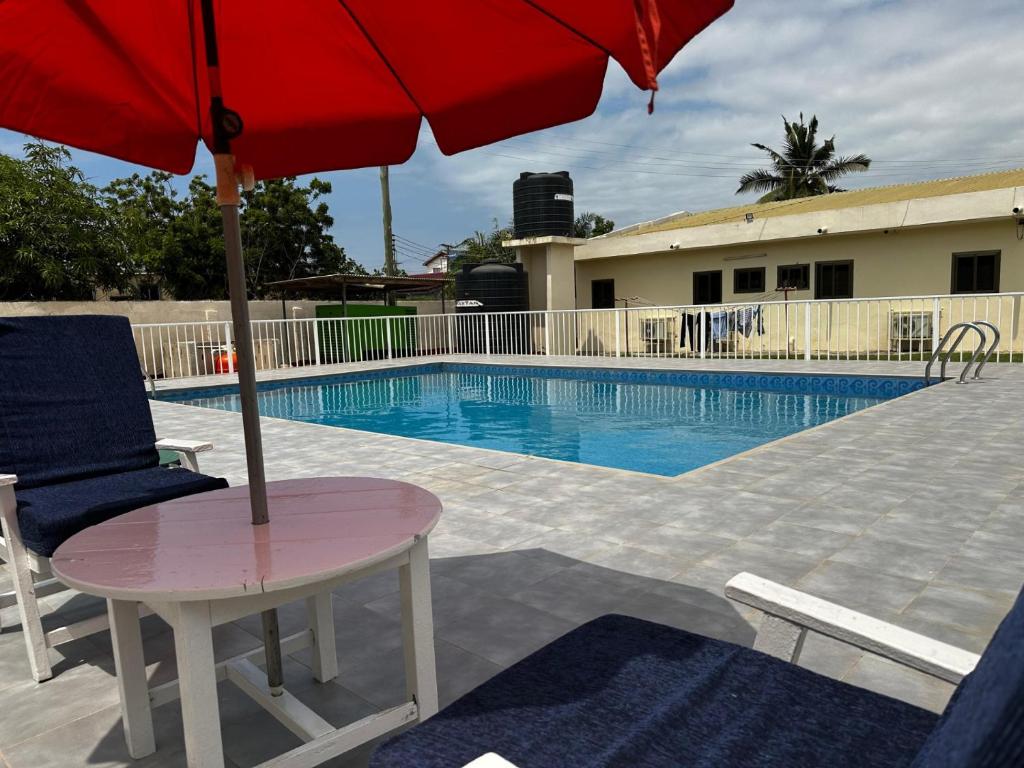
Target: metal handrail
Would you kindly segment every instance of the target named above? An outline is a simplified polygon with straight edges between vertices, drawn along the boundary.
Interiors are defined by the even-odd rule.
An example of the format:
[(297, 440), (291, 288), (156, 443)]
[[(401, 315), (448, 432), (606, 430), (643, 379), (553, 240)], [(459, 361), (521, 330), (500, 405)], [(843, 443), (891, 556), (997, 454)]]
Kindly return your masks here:
[(155, 377), (148, 373), (144, 367), (140, 365), (140, 369), (143, 375), (143, 378), (148, 382), (150, 390), (150, 399), (156, 399), (156, 382)]
[(985, 326), (991, 329), (994, 335), (994, 339), (988, 350), (980, 362), (975, 369), (973, 379), (980, 379), (980, 375), (983, 368), (992, 358), (1001, 340), (1001, 333), (999, 329), (995, 324), (985, 320), (974, 320), (975, 324)]
[(960, 329), (960, 333), (950, 347), (946, 356), (941, 360), (939, 380), (944, 382), (946, 366), (952, 354), (956, 351), (967, 332), (973, 329), (979, 336), (979, 344), (971, 358), (960, 374), (959, 383), (965, 383), (966, 377), (972, 365), (977, 361), (984, 350), (987, 342), (987, 336), (978, 324), (971, 322), (961, 322), (950, 327), (940, 341), (929, 360), (925, 369), (925, 381), (926, 385), (930, 384), (930, 372), (935, 361), (940, 357), (947, 342), (956, 330)]

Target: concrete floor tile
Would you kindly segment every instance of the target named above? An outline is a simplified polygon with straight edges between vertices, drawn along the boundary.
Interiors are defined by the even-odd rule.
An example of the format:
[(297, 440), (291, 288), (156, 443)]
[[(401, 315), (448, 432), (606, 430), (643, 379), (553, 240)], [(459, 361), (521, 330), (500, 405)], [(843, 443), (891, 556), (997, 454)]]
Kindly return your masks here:
[(827, 561), (798, 581), (797, 588), (808, 593), (884, 620), (889, 620), (909, 605), (925, 588), (927, 582), (904, 577), (895, 576), (841, 562)]
[(575, 622), (559, 617), (512, 599), (500, 599), (490, 606), (467, 615), (457, 622), (438, 629), (437, 636), (462, 649), (502, 667), (507, 667), (546, 645), (577, 626)]
[(1013, 597), (1004, 593), (988, 593), (951, 586), (929, 585), (914, 599), (904, 611), (904, 615), (924, 619), (936, 624), (948, 625), (960, 630), (991, 635), (1009, 610), (1013, 603)]
[(775, 548), (814, 558), (825, 559), (852, 541), (854, 537), (851, 535), (787, 522), (781, 520), (769, 524), (745, 539), (746, 542)]
[(953, 685), (879, 657), (864, 655), (844, 677), (845, 682), (909, 703), (936, 713), (942, 712), (954, 690)]
[(880, 537), (869, 532), (865, 533), (831, 555), (829, 559), (834, 562), (842, 562), (876, 572), (925, 581), (933, 580), (951, 558), (951, 552), (921, 547), (899, 540)]

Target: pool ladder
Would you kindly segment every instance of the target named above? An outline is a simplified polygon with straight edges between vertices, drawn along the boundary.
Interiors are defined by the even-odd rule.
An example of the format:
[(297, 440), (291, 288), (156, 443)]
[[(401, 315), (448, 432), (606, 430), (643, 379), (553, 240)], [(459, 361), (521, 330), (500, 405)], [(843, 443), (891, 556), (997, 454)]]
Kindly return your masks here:
[[(940, 341), (927, 363), (924, 376), (926, 385), (930, 384), (931, 372), (934, 363), (941, 357), (939, 381), (945, 381), (946, 365), (969, 331), (973, 330), (978, 334), (979, 340), (977, 347), (958, 377), (959, 383), (965, 383), (971, 368), (975, 365), (973, 379), (979, 379), (983, 367), (993, 356), (1002, 336), (997, 326), (985, 320), (974, 321), (957, 323), (950, 327)], [(986, 353), (985, 348), (989, 337), (983, 327), (992, 330), (993, 340)], [(958, 329), (959, 333), (950, 346), (944, 357), (942, 355), (949, 340)]]

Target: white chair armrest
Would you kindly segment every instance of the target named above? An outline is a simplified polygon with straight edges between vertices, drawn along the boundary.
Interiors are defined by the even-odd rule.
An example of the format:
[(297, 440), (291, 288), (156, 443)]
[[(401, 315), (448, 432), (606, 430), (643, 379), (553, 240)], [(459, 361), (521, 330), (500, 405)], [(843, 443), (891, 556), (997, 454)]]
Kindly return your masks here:
[(787, 624), (825, 635), (952, 683), (957, 683), (975, 667), (980, 657), (975, 654), (799, 591), (748, 573), (740, 573), (726, 584), (725, 593), (728, 598), (755, 608)]
[(516, 768), (516, 766), (495, 753), (486, 753), (467, 764), (462, 768)]
[(193, 453), (199, 453), (212, 450), (214, 446), (211, 442), (185, 440), (173, 438), (163, 438), (158, 440), (155, 445), (158, 450), (172, 450)]
[(17, 476), (13, 474), (0, 474), (0, 487), (11, 485), (17, 484)]

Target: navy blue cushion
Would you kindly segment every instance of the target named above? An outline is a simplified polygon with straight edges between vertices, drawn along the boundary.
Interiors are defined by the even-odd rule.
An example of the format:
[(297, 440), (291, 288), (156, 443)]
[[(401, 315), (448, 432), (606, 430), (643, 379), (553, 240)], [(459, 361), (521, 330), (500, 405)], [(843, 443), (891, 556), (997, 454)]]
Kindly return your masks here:
[(1024, 589), (1005, 618), (990, 642), (975, 670), (962, 681), (914, 764), (914, 768), (998, 768), (1024, 765)]
[(61, 543), (79, 531), (135, 509), (175, 498), (226, 487), (227, 481), (175, 467), (166, 468), (157, 466), (131, 472), (99, 476), (18, 491), (16, 495), (18, 520), (23, 541), (29, 549), (42, 556), (50, 556)]
[(130, 324), (125, 317), (87, 316), (0, 318), (0, 472), (18, 475), (17, 490), (115, 472), (124, 472), (158, 465), (152, 420)]
[(884, 766), (890, 768), (909, 765), (939, 718), (931, 712), (834, 680), (743, 647), (640, 620), (614, 615), (597, 619), (573, 631), (493, 678), (431, 719), (379, 747), (371, 761), (372, 768), (453, 768), (492, 750), (521, 768), (664, 767), (708, 768)]

